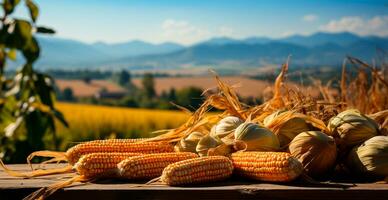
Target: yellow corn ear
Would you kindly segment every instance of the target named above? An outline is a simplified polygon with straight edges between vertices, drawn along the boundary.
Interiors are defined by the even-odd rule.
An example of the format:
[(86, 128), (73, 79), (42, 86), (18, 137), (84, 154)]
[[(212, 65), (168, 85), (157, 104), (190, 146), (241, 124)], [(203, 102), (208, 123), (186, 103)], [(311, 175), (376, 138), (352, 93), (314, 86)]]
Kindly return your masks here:
[(172, 153), (167, 153), (149, 154), (138, 156), (128, 158), (122, 161), (117, 165), (119, 172), (121, 178), (130, 179), (150, 179), (155, 178), (161, 176), (163, 169), (170, 164), (180, 161), (198, 157), (198, 155), (194, 153), (188, 152), (176, 152)]
[(79, 144), (69, 149), (66, 153), (66, 157), (68, 161), (71, 165), (75, 164), (81, 156), (91, 153), (108, 152), (118, 152), (127, 153), (131, 152), (144, 154), (153, 153), (174, 152), (173, 146), (171, 144), (162, 142), (137, 142), (136, 139), (109, 139), (107, 140), (98, 140)]
[(239, 152), (231, 154), (231, 158), (236, 174), (249, 178), (263, 181), (278, 182), (286, 182), (291, 181), (298, 177), (303, 171), (303, 167), (301, 163), (295, 158), (291, 156), (291, 154), (284, 152), (248, 152)]
[(177, 162), (169, 165), (164, 169), (161, 177), (161, 181), (169, 185), (182, 185), (191, 184), (212, 182), (226, 179), (231, 176), (233, 170), (233, 166), (231, 161), (227, 157), (221, 156), (209, 156), (207, 157), (203, 157), (190, 159)]
[(78, 162), (74, 165), (74, 169), (82, 176), (87, 178), (116, 177), (117, 168), (117, 164), (128, 157), (137, 156), (141, 155), (141, 153), (90, 153), (92, 154), (87, 154), (81, 157)]
[(144, 138), (139, 138), (137, 139), (116, 139), (96, 140), (80, 143), (72, 147), (65, 152), (47, 151), (37, 151), (30, 154), (27, 158), (27, 162), (31, 167), (31, 161), (34, 157), (38, 156), (43, 157), (51, 157), (53, 158), (40, 164), (45, 164), (55, 162), (67, 161), (70, 165), (74, 165), (78, 160), (82, 156), (86, 154), (92, 153), (109, 152), (127, 152), (150, 153), (154, 153), (173, 152), (173, 146), (168, 143), (164, 142), (143, 142)]

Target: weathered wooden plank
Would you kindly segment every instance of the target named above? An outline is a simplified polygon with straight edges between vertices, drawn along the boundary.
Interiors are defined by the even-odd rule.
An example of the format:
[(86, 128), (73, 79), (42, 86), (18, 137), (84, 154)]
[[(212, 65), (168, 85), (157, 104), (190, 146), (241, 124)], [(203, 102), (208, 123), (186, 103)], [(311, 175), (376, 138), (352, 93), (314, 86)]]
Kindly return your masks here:
[[(232, 179), (227, 181), (212, 184), (181, 187), (169, 187), (159, 183), (149, 185), (145, 185), (144, 182), (132, 182), (112, 180), (106, 180), (85, 184), (79, 183), (67, 188), (61, 190), (54, 194), (50, 199), (80, 199), (85, 198), (98, 200), (103, 199), (167, 199), (171, 200), (176, 199), (302, 199), (328, 199), (332, 200), (337, 199), (388, 199), (388, 184), (361, 183), (353, 185), (349, 184), (342, 184), (342, 186), (352, 186), (346, 187), (337, 186), (333, 187), (323, 186), (309, 186), (300, 182), (296, 182), (289, 184), (276, 184), (260, 183), (253, 181), (244, 181)], [(30, 179), (24, 179), (11, 177), (0, 170), (0, 199), (21, 199), (37, 189), (47, 186), (75, 175), (71, 174), (54, 175)], [(10, 168), (20, 171), (27, 171), (30, 169), (25, 165), (11, 165)], [(57, 165), (49, 165), (48, 168), (57, 167)], [(63, 167), (64, 165), (58, 166)]]
[[(175, 189), (169, 188), (155, 188), (145, 187), (126, 189), (125, 190), (121, 189), (111, 188), (84, 190), (76, 187), (64, 189), (54, 194), (50, 199), (80, 199), (84, 198), (100, 200), (107, 199), (167, 199), (171, 200), (176, 199), (302, 199), (328, 199), (332, 200), (337, 199), (381, 199), (386, 199), (388, 194), (387, 190), (336, 190), (320, 189), (308, 190), (302, 189), (296, 190), (291, 188), (289, 189), (276, 189), (270, 188), (264, 189), (257, 186), (256, 188), (250, 189), (205, 188), (201, 187), (191, 188), (193, 187)], [(0, 196), (5, 198), (3, 199), (20, 199), (34, 191), (28, 188), (23, 189), (9, 190), (0, 190)]]

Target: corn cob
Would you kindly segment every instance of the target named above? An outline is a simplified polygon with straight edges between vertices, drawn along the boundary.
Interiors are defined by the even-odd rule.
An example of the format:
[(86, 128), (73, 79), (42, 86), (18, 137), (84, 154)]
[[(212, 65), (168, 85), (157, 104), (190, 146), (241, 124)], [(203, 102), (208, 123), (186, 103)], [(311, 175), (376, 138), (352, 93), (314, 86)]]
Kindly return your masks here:
[(290, 154), (285, 152), (239, 152), (231, 154), (231, 158), (236, 174), (249, 178), (263, 181), (280, 182), (286, 182), (291, 181), (299, 176), (302, 172), (303, 168), (300, 162)]
[(102, 178), (117, 177), (117, 164), (123, 160), (129, 158), (127, 157), (140, 156), (142, 153), (90, 153), (92, 154), (87, 154), (81, 157), (77, 163), (73, 167), (80, 175), (86, 178)]
[(62, 161), (68, 161), (69, 165), (74, 165), (78, 160), (82, 156), (86, 154), (92, 153), (107, 152), (127, 152), (150, 153), (174, 152), (173, 146), (168, 143), (160, 142), (141, 142), (142, 139), (108, 139), (106, 140), (97, 140), (81, 143), (76, 145), (64, 152), (40, 151), (32, 153), (28, 156), (27, 161), (30, 165), (30, 161), (36, 156), (54, 157), (51, 161), (57, 162)]
[(163, 169), (170, 164), (180, 161), (184, 160), (198, 157), (198, 155), (194, 153), (188, 152), (177, 152), (175, 153), (166, 153), (150, 154), (132, 157), (126, 159), (122, 161), (117, 165), (119, 173), (121, 178), (130, 179), (150, 179), (155, 178), (161, 176)]
[(23, 199), (26, 200), (31, 200), (42, 199), (46, 198), (51, 195), (55, 192), (60, 189), (68, 186), (76, 182), (86, 182), (91, 181), (98, 178), (114, 178), (118, 176), (117, 169), (117, 164), (123, 160), (129, 157), (136, 156), (140, 156), (142, 153), (119, 153), (93, 153), (82, 156), (73, 168), (77, 171), (79, 175), (62, 182), (55, 183), (48, 187), (42, 188), (32, 193), (28, 196)]
[(227, 157), (221, 156), (210, 156), (204, 157), (196, 158), (185, 160), (168, 165), (163, 171), (161, 178), (161, 181), (169, 185), (181, 185), (210, 182), (222, 180), (230, 177), (233, 171), (233, 166), (231, 162)]

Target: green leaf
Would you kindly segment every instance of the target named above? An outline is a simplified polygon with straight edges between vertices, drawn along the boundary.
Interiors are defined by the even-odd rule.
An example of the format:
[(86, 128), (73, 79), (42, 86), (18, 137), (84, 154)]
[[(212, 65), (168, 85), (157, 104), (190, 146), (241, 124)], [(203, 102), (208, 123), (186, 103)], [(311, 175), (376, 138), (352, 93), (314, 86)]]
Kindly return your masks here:
[(40, 73), (36, 73), (36, 76), (37, 78), (34, 83), (35, 85), (35, 90), (39, 97), (41, 102), (45, 105), (51, 108), (52, 110), (54, 107), (54, 101), (52, 97), (53, 91), (54, 93), (53, 87), (47, 82), (50, 82), (45, 79), (49, 79), (49, 77), (45, 75)]
[(7, 54), (8, 58), (10, 58), (10, 59), (15, 61), (17, 57), (17, 53), (16, 49), (10, 49)]
[(36, 22), (36, 20), (39, 14), (39, 9), (37, 5), (31, 0), (27, 0), (26, 2), (30, 15), (31, 18), (33, 22)]
[(24, 57), (26, 58), (27, 62), (31, 63), (35, 62), (38, 58), (40, 54), (40, 48), (36, 39), (34, 38), (32, 38), (25, 48), (22, 51)]
[(6, 60), (5, 53), (4, 49), (0, 49), (0, 74), (2, 74), (5, 66)]
[(12, 33), (11, 33), (6, 41), (6, 45), (11, 48), (22, 49), (29, 44), (32, 37), (32, 28), (31, 24), (27, 21), (23, 20), (20, 20), (16, 19), (14, 23), (14, 29)]
[(49, 130), (50, 132), (50, 127), (48, 123), (48, 119), (49, 117), (43, 113), (39, 111), (36, 110), (32, 112), (27, 114), (24, 119), (25, 119), (25, 125), (27, 133), (27, 140), (30, 145), (36, 148), (44, 148), (44, 144), (42, 138)]
[(55, 32), (53, 29), (45, 27), (40, 27), (42, 26), (38, 27), (37, 28), (37, 32), (40, 33), (50, 34), (54, 34)]
[(3, 3), (3, 8), (6, 14), (11, 14), (14, 10), (14, 9), (20, 1), (21, 0), (4, 0)]
[(5, 131), (5, 136), (8, 137), (13, 137), (14, 134), (19, 127), (23, 120), (23, 117), (18, 117), (15, 122), (10, 124), (5, 128), (4, 133)]
[(53, 109), (53, 113), (57, 120), (58, 119), (65, 127), (69, 128), (69, 125), (64, 116), (62, 113), (55, 109)]
[(1, 45), (5, 44), (7, 39), (8, 39), (9, 35), (8, 31), (10, 26), (10, 24), (2, 24), (2, 28), (0, 30), (0, 44), (3, 44)]

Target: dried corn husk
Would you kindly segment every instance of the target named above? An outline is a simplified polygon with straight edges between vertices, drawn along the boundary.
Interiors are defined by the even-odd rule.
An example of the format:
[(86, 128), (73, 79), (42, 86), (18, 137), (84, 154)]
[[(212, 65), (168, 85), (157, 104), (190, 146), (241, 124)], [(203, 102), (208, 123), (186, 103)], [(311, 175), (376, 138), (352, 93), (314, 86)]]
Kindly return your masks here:
[(353, 148), (348, 157), (347, 161), (347, 165), (349, 169), (359, 174), (369, 174), (367, 175), (386, 177), (388, 176), (388, 136), (376, 136), (366, 141), (358, 147)]
[(289, 111), (277, 111), (266, 117), (263, 122), (264, 126), (270, 128), (278, 138), (280, 143), (281, 148), (282, 147), (286, 146), (293, 140), (295, 136), (302, 132), (309, 131), (310, 129), (308, 124), (305, 119), (301, 118), (302, 117), (297, 117), (294, 115), (289, 115)]
[(379, 126), (379, 131), (381, 134), (382, 135), (388, 135), (388, 109), (386, 110), (380, 111), (376, 113), (368, 115), (368, 117), (369, 117), (375, 121)]
[(239, 151), (245, 151), (247, 147), (246, 143), (243, 141), (237, 140), (230, 143), (225, 143), (218, 146), (214, 148), (209, 149), (207, 155), (210, 156), (228, 156), (232, 153)]
[(318, 176), (323, 174), (328, 171), (334, 167), (337, 155), (337, 151), (335, 142), (333, 137), (327, 135), (319, 131), (307, 131), (299, 134), (292, 140), (289, 146), (289, 150), (291, 154), (299, 160), (302, 164), (305, 170), (309, 175), (314, 176)]
[(276, 151), (280, 149), (279, 141), (278, 140), (276, 136), (268, 129), (257, 124), (250, 122), (246, 122), (242, 124), (236, 129), (234, 134), (235, 140), (240, 140), (244, 141), (247, 145), (247, 151)]
[(378, 126), (376, 122), (368, 117), (362, 114), (356, 109), (350, 109), (340, 113), (336, 116), (330, 119), (328, 126), (331, 133), (339, 139), (338, 142), (341, 148), (348, 148), (360, 144), (368, 139), (377, 135), (378, 133)]
[(197, 153), (201, 156), (207, 156), (208, 154), (209, 149), (215, 148), (223, 143), (220, 138), (216, 137), (213, 137), (209, 135), (202, 137), (199, 141), (196, 147), (196, 149)]
[(186, 137), (180, 140), (175, 146), (175, 151), (180, 152), (192, 152), (196, 153), (196, 149), (197, 145), (200, 140), (200, 139), (204, 137), (204, 134), (203, 134), (199, 132), (193, 132)]
[(214, 125), (210, 134), (212, 136), (216, 136), (222, 139), (223, 138), (228, 135), (234, 132), (234, 131), (238, 126), (244, 122), (244, 121), (237, 117), (232, 116), (228, 116), (219, 121), (215, 126)]

